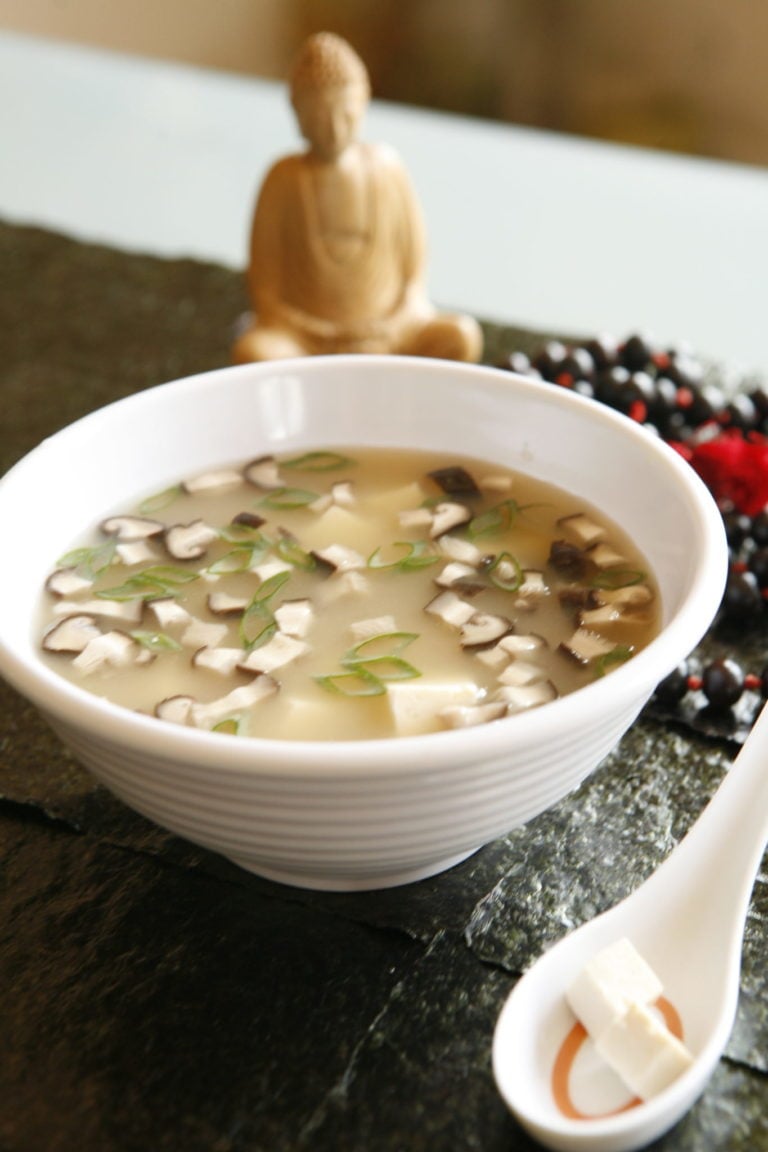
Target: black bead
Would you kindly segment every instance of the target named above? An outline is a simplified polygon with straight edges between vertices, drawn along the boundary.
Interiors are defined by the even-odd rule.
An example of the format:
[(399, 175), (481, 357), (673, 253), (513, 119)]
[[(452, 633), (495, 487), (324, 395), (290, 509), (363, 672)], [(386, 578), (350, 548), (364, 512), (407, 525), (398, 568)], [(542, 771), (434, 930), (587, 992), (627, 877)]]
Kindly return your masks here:
[(686, 662), (683, 662), (657, 685), (654, 695), (661, 704), (671, 706), (678, 704), (688, 692), (688, 667)]
[(652, 360), (654, 349), (650, 341), (639, 334), (634, 334), (627, 339), (621, 350), (621, 362), (629, 369), (633, 371), (645, 369)]
[(760, 589), (768, 588), (768, 547), (763, 547), (759, 548), (749, 557), (748, 566), (749, 570), (754, 576)]
[(744, 674), (739, 664), (731, 658), (721, 658), (715, 660), (703, 669), (702, 678), (702, 690), (711, 706), (716, 709), (723, 709), (728, 708), (738, 701), (744, 691)]
[(721, 607), (724, 614), (728, 620), (735, 621), (753, 620), (757, 614), (762, 612), (763, 600), (756, 579), (752, 573), (731, 570), (728, 577)]

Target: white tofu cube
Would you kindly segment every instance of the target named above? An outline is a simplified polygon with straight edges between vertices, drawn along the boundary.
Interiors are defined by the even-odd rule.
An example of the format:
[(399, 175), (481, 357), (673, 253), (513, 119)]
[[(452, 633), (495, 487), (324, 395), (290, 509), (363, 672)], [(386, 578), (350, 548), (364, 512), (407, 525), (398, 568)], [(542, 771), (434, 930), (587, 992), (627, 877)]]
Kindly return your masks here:
[(627, 938), (621, 938), (592, 957), (566, 991), (566, 998), (572, 1010), (592, 1037), (596, 1038), (628, 1009), (630, 1004), (651, 1005), (662, 992), (662, 984), (659, 978)]
[(617, 1072), (628, 1088), (643, 1100), (649, 1099), (664, 1090), (692, 1064), (692, 1056), (686, 1047), (646, 1005), (632, 1002), (622, 1015), (615, 1018), (595, 1039), (596, 1050), (609, 1065)]
[(387, 686), (387, 697), (397, 734), (403, 736), (424, 734), (441, 730), (444, 726), (439, 713), (448, 707), (473, 705), (478, 699), (478, 688), (474, 683), (449, 681), (443, 682), (411, 681), (390, 682)]

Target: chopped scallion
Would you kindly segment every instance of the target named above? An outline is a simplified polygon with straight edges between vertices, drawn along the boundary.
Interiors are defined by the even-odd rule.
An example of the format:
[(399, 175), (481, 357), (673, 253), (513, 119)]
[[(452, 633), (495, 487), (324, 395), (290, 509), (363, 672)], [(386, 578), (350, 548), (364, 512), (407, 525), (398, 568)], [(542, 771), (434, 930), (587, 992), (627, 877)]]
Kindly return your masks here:
[(148, 515), (159, 511), (167, 507), (174, 502), (183, 491), (182, 484), (176, 484), (161, 491), (145, 499), (139, 506), (139, 512), (143, 515)]
[(640, 570), (622, 569), (606, 569), (593, 576), (588, 582), (591, 587), (613, 590), (636, 585), (642, 583), (646, 578), (646, 573)]
[(320, 472), (332, 471), (353, 465), (354, 461), (350, 458), (335, 452), (327, 451), (312, 451), (288, 460), (281, 461), (281, 469), (290, 470)]
[(368, 567), (374, 569), (397, 569), (402, 571), (415, 570), (434, 564), (439, 558), (430, 548), (429, 542), (420, 540), (416, 541), (396, 541), (392, 543), (391, 548), (404, 550), (404, 555), (392, 560), (383, 559), (382, 548), (377, 548), (368, 559)]
[(304, 507), (318, 499), (318, 493), (306, 489), (286, 487), (272, 489), (259, 503), (262, 506), (274, 509), (290, 509)]
[(325, 689), (339, 695), (349, 697), (370, 697), (383, 695), (386, 691), (385, 686), (379, 678), (364, 668), (354, 669), (354, 671), (315, 677), (316, 682)]

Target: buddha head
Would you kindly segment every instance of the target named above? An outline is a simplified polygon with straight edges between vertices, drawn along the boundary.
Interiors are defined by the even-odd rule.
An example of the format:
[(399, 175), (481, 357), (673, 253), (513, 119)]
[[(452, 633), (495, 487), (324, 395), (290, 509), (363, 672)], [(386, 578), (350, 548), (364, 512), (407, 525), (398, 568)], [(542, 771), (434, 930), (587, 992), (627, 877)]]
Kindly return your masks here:
[(367, 71), (361, 59), (346, 41), (332, 33), (322, 32), (310, 36), (304, 43), (295, 59), (290, 77), (291, 100), (302, 135), (307, 140), (311, 152), (324, 160), (336, 160), (356, 137), (370, 97), (370, 84)]

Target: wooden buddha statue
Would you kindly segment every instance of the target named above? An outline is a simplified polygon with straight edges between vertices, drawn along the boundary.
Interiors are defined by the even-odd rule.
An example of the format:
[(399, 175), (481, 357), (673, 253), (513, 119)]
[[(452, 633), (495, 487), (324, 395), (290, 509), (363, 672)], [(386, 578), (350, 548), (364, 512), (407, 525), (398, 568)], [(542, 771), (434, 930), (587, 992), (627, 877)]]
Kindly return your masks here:
[(258, 197), (253, 219), (247, 283), (253, 312), (248, 327), (235, 344), (232, 357), (239, 362), (338, 352), (399, 353), (468, 361), (480, 359), (483, 335), (476, 321), (468, 316), (438, 312), (428, 299), (424, 282), (425, 240), (420, 209), (407, 174), (396, 153), (389, 146), (359, 141), (358, 134), (370, 97), (369, 78), (363, 62), (345, 41), (330, 33), (312, 35), (299, 51), (290, 78), (291, 99), (307, 150), (278, 160), (267, 174)]

